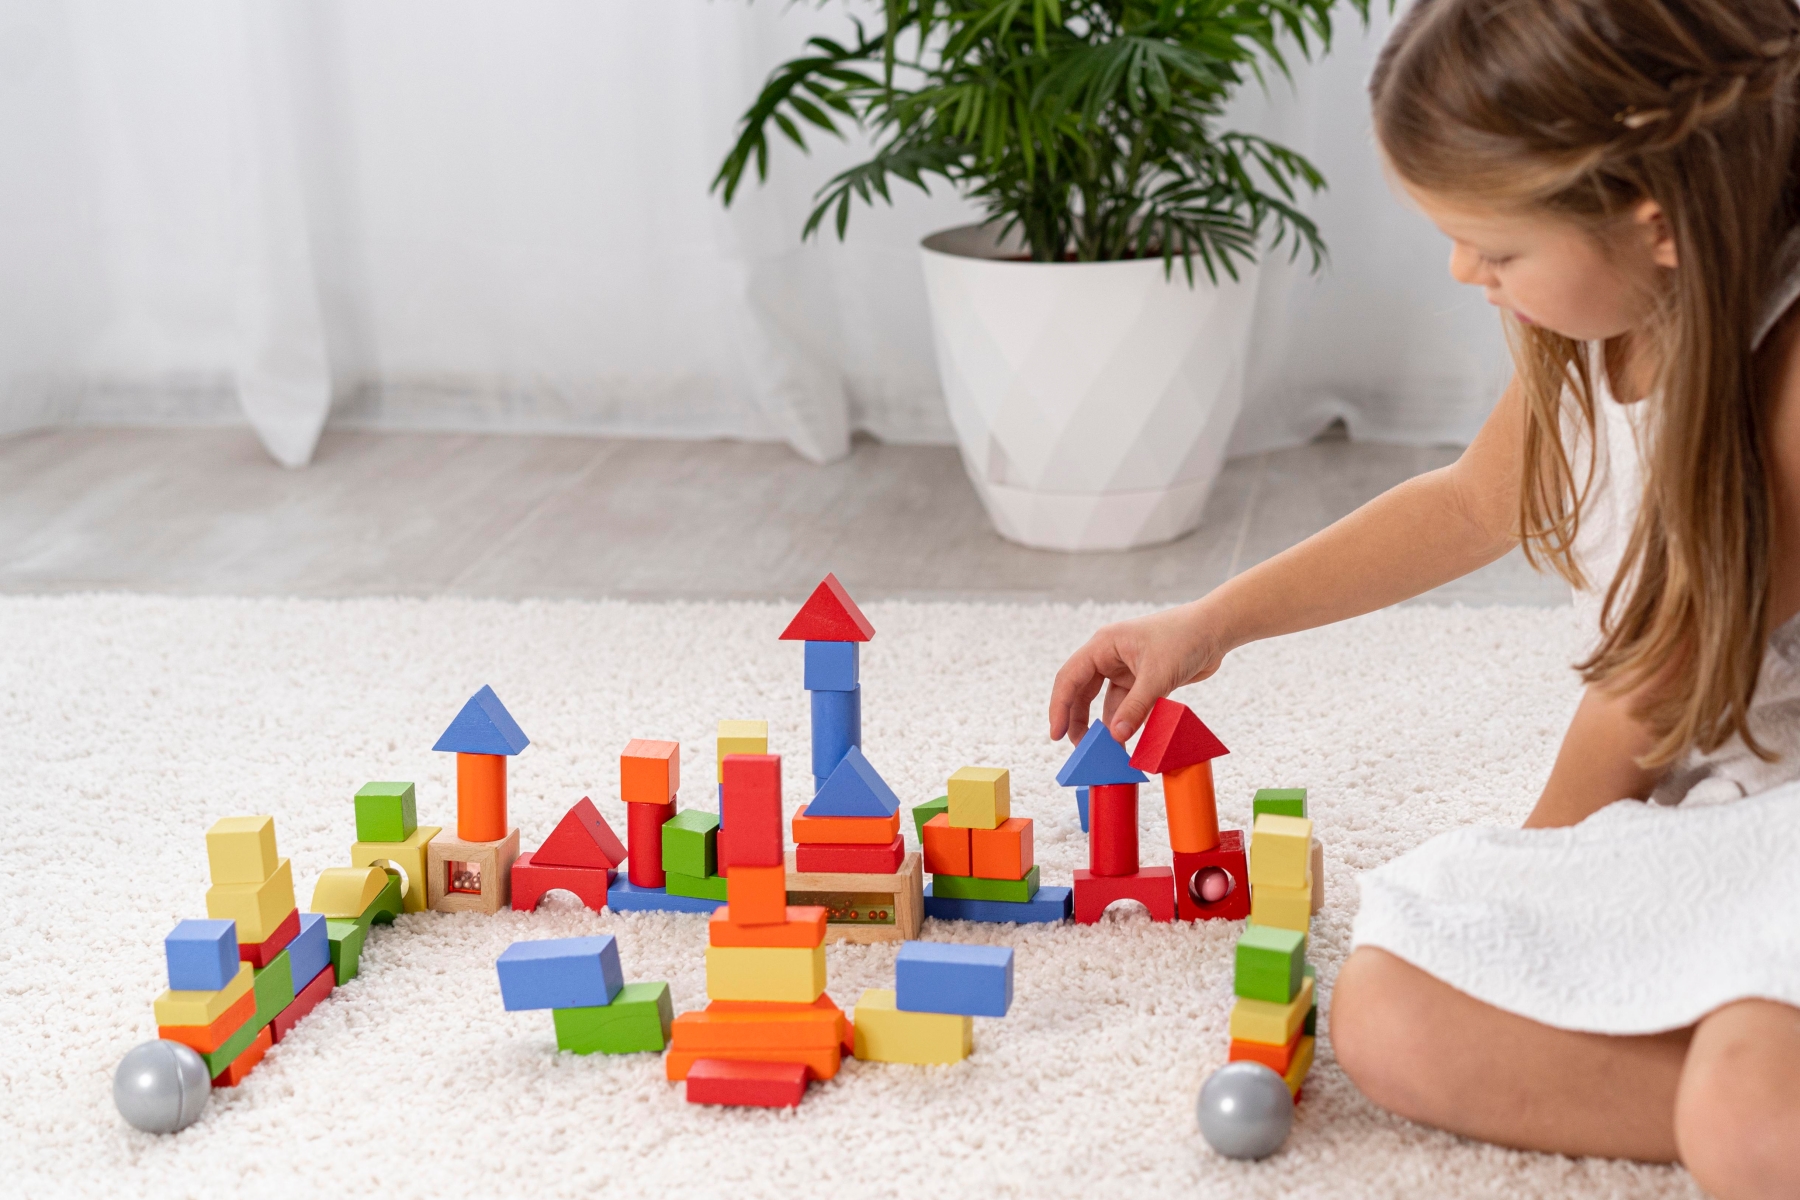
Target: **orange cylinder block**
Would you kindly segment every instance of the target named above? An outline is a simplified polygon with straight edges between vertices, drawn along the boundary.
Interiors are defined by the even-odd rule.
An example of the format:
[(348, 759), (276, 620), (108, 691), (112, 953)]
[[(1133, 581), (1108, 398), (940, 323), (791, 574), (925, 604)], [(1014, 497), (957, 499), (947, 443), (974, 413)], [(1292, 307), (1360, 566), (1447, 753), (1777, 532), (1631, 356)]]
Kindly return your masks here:
[(1163, 775), (1162, 779), (1171, 849), (1176, 852), (1195, 853), (1214, 849), (1220, 842), (1211, 761), (1203, 761)]
[(503, 755), (457, 753), (457, 837), (469, 842), (499, 841), (507, 837), (507, 758)]

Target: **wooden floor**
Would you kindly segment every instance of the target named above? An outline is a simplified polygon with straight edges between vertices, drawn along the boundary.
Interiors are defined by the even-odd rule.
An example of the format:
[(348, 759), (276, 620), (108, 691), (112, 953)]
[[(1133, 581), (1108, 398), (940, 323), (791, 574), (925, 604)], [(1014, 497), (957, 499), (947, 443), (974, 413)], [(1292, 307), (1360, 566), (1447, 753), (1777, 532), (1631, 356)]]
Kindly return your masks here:
[[(1457, 450), (1330, 441), (1234, 460), (1225, 466), (1200, 529), (1177, 542), (1138, 551), (1076, 555), (1028, 550), (994, 534), (953, 448), (858, 444), (845, 462), (816, 467), (780, 445), (448, 434), (328, 432), (311, 467), (290, 472), (272, 463), (248, 432), (233, 430), (68, 429), (0, 438), (0, 592), (31, 593), (102, 589), (205, 594), (336, 596), (382, 594), (600, 598), (797, 598), (834, 570), (862, 597), (1175, 601), (1189, 599), (1306, 537), (1392, 485), (1454, 459)], [(1516, 554), (1420, 599), (1429, 602), (1561, 604), (1569, 598), (1564, 584), (1535, 575)]]

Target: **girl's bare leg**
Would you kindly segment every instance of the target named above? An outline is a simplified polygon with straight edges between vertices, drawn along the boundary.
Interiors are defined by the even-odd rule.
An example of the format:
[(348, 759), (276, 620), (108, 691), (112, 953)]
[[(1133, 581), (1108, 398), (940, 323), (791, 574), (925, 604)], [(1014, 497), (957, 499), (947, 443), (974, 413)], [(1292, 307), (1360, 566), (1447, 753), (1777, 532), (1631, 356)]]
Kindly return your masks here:
[(1746, 999), (1710, 1013), (1695, 1029), (1675, 1101), (1675, 1135), (1683, 1161), (1706, 1191), (1725, 1200), (1800, 1197), (1800, 1009), (1772, 1001)]

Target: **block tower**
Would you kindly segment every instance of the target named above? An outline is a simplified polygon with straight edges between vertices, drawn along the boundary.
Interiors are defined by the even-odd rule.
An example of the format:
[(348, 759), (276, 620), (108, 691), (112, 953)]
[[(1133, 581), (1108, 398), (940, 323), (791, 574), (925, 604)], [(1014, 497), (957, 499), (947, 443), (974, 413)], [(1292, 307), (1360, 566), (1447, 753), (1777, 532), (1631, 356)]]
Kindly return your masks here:
[(951, 1063), (967, 1057), (973, 1050), (973, 1016), (1002, 1017), (1008, 1012), (1012, 1000), (1014, 952), (1011, 948), (907, 941), (895, 957), (895, 989), (865, 989), (854, 1010), (854, 1055), (866, 1061), (924, 1064)]
[(858, 646), (874, 637), (873, 627), (833, 573), (827, 575), (780, 635), (780, 640), (799, 640), (805, 642), (804, 685), (810, 696), (814, 792), (821, 791), (849, 749), (861, 745), (861, 702)]
[(1236, 997), (1230, 1020), (1230, 1059), (1259, 1061), (1282, 1075), (1296, 1101), (1313, 1058), (1316, 1027), (1315, 973), (1305, 960), (1314, 898), (1320, 882), (1313, 868), (1318, 853), (1302, 789), (1266, 789), (1258, 794), (1249, 852), (1250, 920), (1237, 942), (1233, 988)]
[(598, 911), (606, 907), (616, 868), (627, 859), (626, 849), (588, 796), (582, 798), (567, 812), (544, 843), (535, 850), (523, 854), (514, 862), (510, 874), (511, 906), (518, 911), (533, 911), (549, 890), (560, 889), (572, 892), (589, 908)]
[(946, 796), (912, 809), (923, 847), (924, 869), (934, 876), (924, 895), (925, 914), (934, 918), (995, 922), (1053, 922), (1067, 919), (1070, 912), (1071, 889), (1064, 887), (1041, 888), (1034, 856), (1033, 820), (1010, 815), (1010, 774), (1005, 768), (966, 766), (950, 776)]
[(469, 699), (432, 749), (457, 754), (457, 829), (455, 837), (439, 834), (427, 846), (427, 905), (435, 911), (497, 911), (508, 903), (511, 868), (519, 853), (519, 831), (509, 825), (507, 810), (507, 759), (522, 752), (530, 742), (490, 686), (484, 686)]
[(403, 912), (419, 912), (429, 908), (428, 868), (430, 843), (442, 832), (441, 827), (417, 825), (415, 784), (409, 782), (368, 782), (354, 796), (357, 840), (351, 846), (352, 867), (391, 866), (400, 871)]
[(1139, 785), (1147, 780), (1100, 718), (1095, 719), (1056, 777), (1061, 786), (1089, 788), (1089, 867), (1074, 872), (1073, 915), (1077, 923), (1095, 923), (1108, 905), (1119, 899), (1135, 899), (1145, 905), (1154, 921), (1171, 921), (1176, 916), (1172, 867), (1141, 867), (1139, 859), (1138, 818)]
[(680, 782), (680, 745), (676, 742), (635, 739), (628, 743), (620, 759), (621, 796), (627, 806), (629, 878), (616, 884), (609, 894), (609, 906), (621, 911), (674, 911), (711, 913), (726, 900), (719, 817), (694, 809), (677, 811)]
[(1158, 700), (1144, 726), (1130, 762), (1134, 768), (1162, 776), (1168, 833), (1174, 860), (1174, 890), (1178, 916), (1183, 919), (1241, 919), (1249, 915), (1250, 891), (1242, 830), (1219, 830), (1212, 760), (1229, 752), (1188, 706), (1165, 698)]
[(599, 1053), (616, 1054), (663, 1050), (667, 1044), (673, 1012), (667, 982), (625, 983), (616, 940), (610, 935), (516, 942), (495, 961), (505, 1010), (510, 1011), (550, 1009), (558, 1048), (577, 1054)]

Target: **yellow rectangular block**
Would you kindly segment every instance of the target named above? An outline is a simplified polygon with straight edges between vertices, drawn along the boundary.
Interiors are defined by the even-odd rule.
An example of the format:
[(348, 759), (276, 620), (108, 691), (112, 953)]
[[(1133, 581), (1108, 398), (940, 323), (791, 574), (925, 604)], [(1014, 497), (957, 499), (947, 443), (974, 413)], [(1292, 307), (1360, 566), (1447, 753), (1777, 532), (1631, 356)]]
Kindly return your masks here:
[(1252, 830), (1249, 853), (1249, 876), (1252, 885), (1267, 883), (1281, 887), (1306, 886), (1312, 839), (1312, 823), (1310, 818), (1285, 816), (1265, 812), (1257, 817)]
[(706, 950), (707, 993), (710, 1000), (778, 1001), (811, 1004), (824, 992), (826, 981), (825, 952), (822, 943), (812, 947), (738, 947), (709, 945)]
[(391, 866), (401, 872), (404, 912), (421, 912), (429, 908), (427, 876), (429, 844), (441, 831), (440, 827), (418, 826), (408, 838), (398, 843), (354, 842), (351, 849), (352, 866)]
[(1283, 1079), (1292, 1095), (1297, 1095), (1314, 1060), (1315, 1046), (1315, 1037), (1308, 1036), (1300, 1039), (1292, 1061)]
[(1229, 1037), (1234, 1039), (1284, 1047), (1299, 1032), (1313, 1003), (1314, 979), (1308, 975), (1293, 1000), (1285, 1004), (1240, 997), (1236, 999), (1229, 1020)]
[(953, 827), (980, 829), (994, 829), (1010, 818), (1010, 776), (1007, 769), (1001, 768), (966, 766), (955, 772), (948, 780), (948, 823)]
[(868, 989), (863, 992), (853, 1012), (854, 1056), (862, 1060), (894, 1063), (931, 1064), (953, 1063), (966, 1058), (972, 1051), (972, 1017), (962, 1015), (900, 1011), (896, 1009), (895, 991), (891, 989)]
[(240, 963), (239, 970), (225, 988), (216, 991), (166, 990), (153, 1002), (154, 1019), (158, 1026), (207, 1026), (217, 1020), (234, 1004), (252, 989), (255, 973), (249, 963)]
[(1300, 887), (1280, 887), (1270, 884), (1251, 884), (1251, 923), (1276, 927), (1309, 933), (1312, 908), (1312, 887), (1310, 879)]
[(746, 754), (763, 755), (768, 753), (768, 722), (758, 720), (723, 720), (718, 723), (717, 736), (717, 782), (723, 783), (723, 759), (730, 754)]
[(216, 822), (205, 835), (209, 862), (210, 879), (213, 884), (258, 884), (269, 878), (277, 870), (278, 862), (273, 816), (226, 817)]
[(240, 944), (262, 942), (275, 932), (283, 920), (297, 908), (293, 884), (290, 860), (283, 858), (270, 876), (258, 883), (216, 884), (206, 892), (206, 907), (209, 918), (234, 920), (237, 924), (237, 937)]

